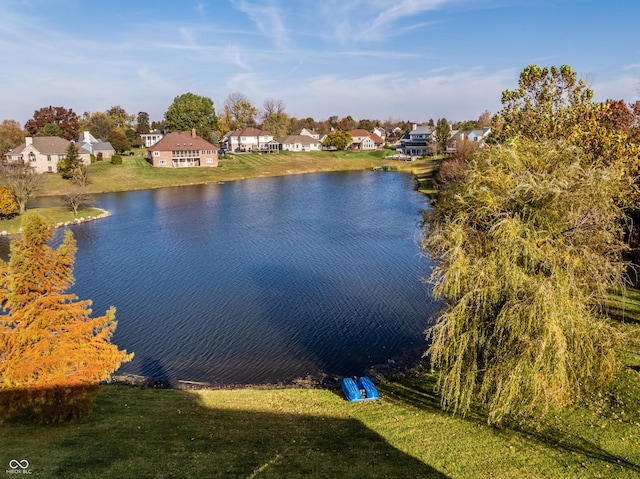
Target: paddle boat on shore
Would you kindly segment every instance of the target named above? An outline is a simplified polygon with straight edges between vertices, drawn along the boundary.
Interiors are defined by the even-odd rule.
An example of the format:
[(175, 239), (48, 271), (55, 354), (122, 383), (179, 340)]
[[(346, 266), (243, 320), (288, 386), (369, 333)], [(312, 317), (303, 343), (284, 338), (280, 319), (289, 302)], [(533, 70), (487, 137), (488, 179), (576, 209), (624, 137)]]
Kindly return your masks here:
[(343, 378), (342, 385), (342, 390), (346, 398), (351, 402), (370, 401), (379, 399), (379, 395), (377, 389), (369, 377), (364, 376), (357, 379), (357, 383), (353, 378)]

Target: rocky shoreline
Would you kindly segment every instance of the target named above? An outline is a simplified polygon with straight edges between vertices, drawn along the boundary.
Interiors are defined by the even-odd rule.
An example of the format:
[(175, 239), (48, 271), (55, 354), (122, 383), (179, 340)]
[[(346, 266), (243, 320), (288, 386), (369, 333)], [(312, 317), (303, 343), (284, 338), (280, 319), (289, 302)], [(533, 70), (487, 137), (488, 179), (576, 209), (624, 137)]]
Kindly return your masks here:
[[(102, 212), (96, 216), (85, 216), (77, 218), (64, 222), (60, 222), (53, 225), (53, 228), (59, 228), (83, 223), (93, 221), (107, 217), (111, 215), (110, 212), (99, 208), (95, 208), (100, 210)], [(5, 230), (0, 230), (0, 237), (4, 236), (5, 237), (11, 236), (15, 235)]]

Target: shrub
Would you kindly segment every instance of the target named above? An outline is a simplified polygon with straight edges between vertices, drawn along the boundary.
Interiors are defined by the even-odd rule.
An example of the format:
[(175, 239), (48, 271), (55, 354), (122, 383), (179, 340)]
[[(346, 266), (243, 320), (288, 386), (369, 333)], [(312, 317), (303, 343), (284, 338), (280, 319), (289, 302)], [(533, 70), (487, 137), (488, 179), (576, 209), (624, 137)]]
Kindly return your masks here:
[(122, 157), (119, 155), (113, 155), (111, 158), (111, 164), (117, 165), (121, 165), (122, 163)]

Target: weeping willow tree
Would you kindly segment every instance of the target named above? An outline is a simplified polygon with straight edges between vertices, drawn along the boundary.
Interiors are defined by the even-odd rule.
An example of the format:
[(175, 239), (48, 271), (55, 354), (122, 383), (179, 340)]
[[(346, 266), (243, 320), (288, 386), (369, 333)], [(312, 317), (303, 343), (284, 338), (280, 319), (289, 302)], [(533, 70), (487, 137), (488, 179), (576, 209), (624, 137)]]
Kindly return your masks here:
[(432, 342), (427, 354), (439, 371), (443, 407), (464, 416), (474, 402), (485, 405), (490, 423), (498, 423), (508, 417), (527, 417), (570, 404), (582, 396), (604, 388), (620, 367), (619, 350), (624, 347), (625, 336), (608, 321), (602, 304), (610, 288), (625, 284), (625, 268), (620, 256), (626, 247), (622, 239), (623, 209), (632, 184), (621, 165), (561, 140), (532, 141), (518, 136), (500, 145), (488, 147), (476, 154), (461, 181), (449, 184), (441, 193), (433, 209), (423, 213), (424, 226), (423, 247), (437, 263), (430, 278), (435, 296), (448, 304), (428, 333)]

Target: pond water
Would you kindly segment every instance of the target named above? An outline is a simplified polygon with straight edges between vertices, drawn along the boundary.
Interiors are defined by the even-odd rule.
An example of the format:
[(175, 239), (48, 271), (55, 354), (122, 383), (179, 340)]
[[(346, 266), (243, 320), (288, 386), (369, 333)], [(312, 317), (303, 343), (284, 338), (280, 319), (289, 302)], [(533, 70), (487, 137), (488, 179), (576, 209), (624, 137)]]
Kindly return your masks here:
[[(419, 252), (418, 210), (429, 206), (425, 197), (414, 191), (412, 178), (407, 174), (371, 172), (340, 172), (245, 180), (226, 183), (98, 195), (96, 205), (112, 212), (111, 217), (71, 227), (78, 244), (73, 292), (83, 299), (92, 299), (94, 314), (102, 314), (111, 305), (116, 306), (118, 325), (113, 340), (121, 348), (135, 352), (135, 359), (121, 368), (120, 373), (142, 374), (171, 382), (186, 380), (224, 385), (287, 382), (316, 373), (351, 377), (416, 347), (426, 349), (424, 332), (437, 308), (422, 280), (430, 263)], [(7, 239), (1, 239), (0, 254), (7, 255)]]

